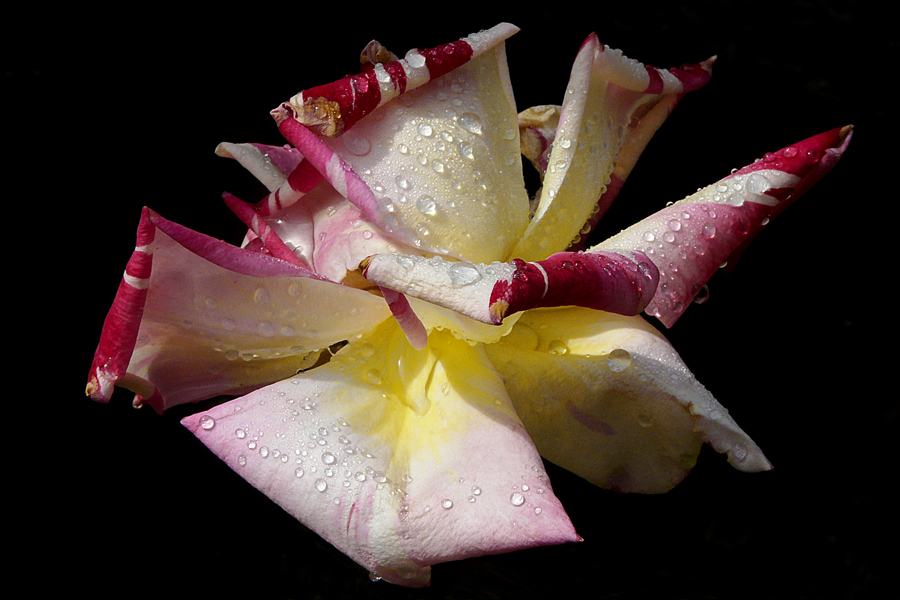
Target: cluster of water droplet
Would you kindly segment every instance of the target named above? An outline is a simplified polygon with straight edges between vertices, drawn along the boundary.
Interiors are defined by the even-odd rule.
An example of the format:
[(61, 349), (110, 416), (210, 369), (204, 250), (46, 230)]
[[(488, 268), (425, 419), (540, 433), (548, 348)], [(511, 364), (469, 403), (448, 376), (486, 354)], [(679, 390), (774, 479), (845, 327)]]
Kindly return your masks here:
[[(323, 419), (318, 417), (318, 393), (308, 396), (296, 396), (280, 390), (274, 397), (263, 402), (274, 402), (283, 409), (287, 425), (280, 431), (264, 431), (248, 422), (235, 427), (233, 434), (235, 441), (246, 449), (237, 456), (238, 467), (245, 467), (252, 461), (263, 461), (285, 471), (285, 476), (310, 490), (328, 497), (338, 507), (347, 499), (355, 499), (359, 494), (359, 486), (374, 485), (377, 490), (383, 490), (398, 503), (405, 495), (404, 486), (412, 479), (407, 475), (399, 482), (392, 481), (384, 472), (378, 457), (355, 439), (351, 425), (343, 419)], [(209, 431), (217, 426), (212, 417), (205, 415), (199, 421), (201, 430)]]
[[(233, 290), (217, 294), (215, 289), (193, 296), (194, 320), (185, 319), (181, 324), (184, 330), (190, 332), (194, 329), (197, 339), (211, 339), (211, 349), (226, 361), (252, 363), (258, 361), (291, 357), (296, 363), (295, 370), (303, 369), (315, 363), (320, 351), (317, 345), (326, 346), (330, 341), (323, 332), (322, 323), (345, 323), (361, 322), (374, 310), (379, 310), (377, 303), (357, 301), (370, 299), (359, 291), (340, 288), (318, 281), (285, 278), (266, 286), (256, 286), (237, 293)], [(250, 298), (241, 306), (241, 292)], [(246, 306), (253, 306), (252, 312)]]
[[(503, 226), (507, 220), (497, 198), (503, 192), (498, 187), (503, 171), (515, 167), (521, 182), (521, 164), (518, 152), (518, 129), (515, 121), (502, 125), (496, 107), (481, 106), (476, 88), (478, 79), (477, 68), (470, 63), (403, 95), (378, 109), (333, 143), (335, 148), (365, 181), (378, 200), (385, 228), (416, 247), (444, 254), (466, 255), (465, 248), (479, 246), (478, 242), (504, 247), (513, 243), (521, 229)], [(489, 223), (499, 224), (490, 234), (490, 239), (473, 241), (460, 234), (460, 229)], [(424, 59), (415, 53), (405, 59), (412, 65)], [(501, 140), (502, 148), (495, 148), (497, 139)]]

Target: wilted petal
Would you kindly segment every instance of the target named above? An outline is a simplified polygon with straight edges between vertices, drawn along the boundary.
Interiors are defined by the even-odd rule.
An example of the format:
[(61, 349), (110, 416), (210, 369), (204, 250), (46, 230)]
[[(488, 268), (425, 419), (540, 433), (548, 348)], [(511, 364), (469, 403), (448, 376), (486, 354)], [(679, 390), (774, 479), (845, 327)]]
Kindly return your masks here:
[(785, 206), (793, 201), (836, 164), (851, 139), (850, 127), (832, 130), (775, 152), (682, 200), (671, 205), (595, 247), (599, 249), (628, 249), (645, 253), (660, 270), (660, 281), (657, 293), (647, 309), (648, 314), (656, 316), (668, 327), (674, 323), (713, 274), (763, 228), (767, 222)]
[(295, 120), (296, 110), (286, 105), (278, 115), (281, 131), (325, 176), (334, 188), (360, 209), (364, 218), (402, 244), (423, 250), (484, 262), (505, 258), (527, 226), (529, 206), (523, 181), (516, 112), (508, 77), (503, 39), (515, 30), (501, 27), (498, 34), (486, 32), (485, 38), (493, 46), (483, 49), (478, 57), (425, 84), (367, 115), (338, 137), (318, 137)]
[(178, 226), (145, 209), (138, 232), (138, 243), (103, 330), (89, 378), (88, 391), (95, 400), (109, 400), (113, 385), (126, 386), (159, 411), (173, 405), (255, 387), (290, 375), (314, 362), (319, 350), (364, 332), (390, 315), (382, 299), (367, 292), (312, 277), (307, 270), (260, 253), (244, 250)]
[[(543, 177), (543, 187), (535, 213), (523, 238), (511, 255), (527, 260), (539, 260), (566, 248), (579, 236), (589, 218), (595, 223), (609, 205), (649, 139), (671, 111), (679, 95), (703, 85), (709, 78), (710, 62), (676, 69), (662, 70), (643, 65), (601, 44), (593, 33), (584, 43), (574, 64), (551, 150)], [(535, 137), (548, 141), (549, 131), (537, 128)], [(622, 164), (617, 166), (621, 152), (623, 156)], [(603, 207), (597, 209), (601, 196)], [(615, 170), (616, 181), (611, 180)]]
[(394, 254), (381, 254), (366, 259), (362, 264), (364, 277), (370, 281), (452, 310), (483, 323), (497, 325), (508, 315), (532, 308), (574, 305), (632, 315), (640, 313), (655, 293), (658, 279), (655, 266), (642, 254), (606, 252), (560, 252), (542, 261), (527, 263), (520, 258), (508, 263), (477, 264), (469, 262), (451, 261), (438, 257), (426, 257)]
[(524, 312), (511, 333), (498, 344), (486, 347), (490, 359), (505, 380), (507, 390), (518, 414), (544, 457), (602, 487), (628, 492), (661, 493), (676, 485), (690, 470), (704, 441), (727, 455), (729, 462), (741, 470), (756, 471), (771, 468), (763, 454), (704, 387), (696, 381), (665, 338), (639, 317), (625, 317), (575, 307)]
[(231, 467), (286, 510), (374, 574), (394, 583), (415, 586), (428, 585), (431, 565), (445, 561), (579, 539), (549, 485), (541, 460), (510, 404), (501, 381), (479, 346), (471, 346), (446, 332), (433, 333), (425, 350), (414, 351), (391, 319), (368, 336), (345, 347), (328, 364), (186, 419), (182, 422)]

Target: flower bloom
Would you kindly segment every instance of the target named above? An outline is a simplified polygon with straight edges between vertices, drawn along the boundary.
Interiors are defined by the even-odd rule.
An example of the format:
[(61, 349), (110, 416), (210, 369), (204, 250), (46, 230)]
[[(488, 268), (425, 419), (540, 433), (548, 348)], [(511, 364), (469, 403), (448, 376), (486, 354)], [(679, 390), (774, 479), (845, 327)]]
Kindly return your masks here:
[[(705, 442), (744, 472), (771, 468), (762, 452), (690, 372), (664, 337), (638, 314), (644, 311), (671, 327), (719, 266), (736, 253), (768, 222), (836, 164), (851, 138), (850, 127), (829, 131), (774, 152), (593, 247), (583, 247), (587, 235), (614, 199), (645, 145), (683, 96), (708, 82), (712, 61), (665, 70), (646, 66), (588, 37), (576, 58), (562, 105), (533, 107), (517, 115), (505, 61), (505, 41), (516, 28), (504, 24), (453, 43), (396, 57), (374, 42), (364, 50), (362, 73), (301, 92), (271, 112), (289, 146), (222, 143), (218, 154), (236, 159), (269, 188), (270, 194), (253, 205), (226, 194), (226, 203), (250, 229), (241, 248), (210, 238), (143, 210), (133, 254), (106, 322), (89, 376), (88, 394), (107, 402), (116, 384), (136, 392), (135, 405), (149, 404), (156, 410), (226, 394), (239, 397), (181, 421), (210, 449), (260, 491), (379, 578), (410, 586), (428, 585), (431, 565), (450, 560), (580, 539), (549, 483), (541, 456), (606, 489), (645, 493), (665, 492), (686, 476)], [(532, 201), (523, 184), (523, 153), (539, 171), (543, 187)]]

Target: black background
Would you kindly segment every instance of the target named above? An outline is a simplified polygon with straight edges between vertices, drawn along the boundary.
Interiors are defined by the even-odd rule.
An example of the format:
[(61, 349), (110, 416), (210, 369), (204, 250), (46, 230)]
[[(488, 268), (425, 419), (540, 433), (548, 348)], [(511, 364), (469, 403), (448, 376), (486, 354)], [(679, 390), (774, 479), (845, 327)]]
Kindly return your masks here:
[[(26, 10), (4, 22), (4, 165), (8, 239), (6, 256), (7, 356), (6, 480), (8, 545), (14, 548), (13, 573), (26, 580), (32, 595), (288, 598), (526, 598), (581, 595), (599, 598), (884, 598), (897, 588), (897, 496), (889, 491), (897, 476), (895, 258), (886, 248), (895, 236), (897, 191), (892, 115), (897, 51), (889, 19), (857, 2), (751, 1), (639, 4), (631, 8), (610, 3), (493, 10), (474, 5), (398, 5), (361, 9), (335, 3), (258, 5), (198, 12), (147, 5), (122, 11)], [(506, 19), (523, 29), (506, 43), (518, 107), (560, 102), (575, 53), (590, 31), (631, 57), (663, 68), (719, 56), (711, 83), (685, 99), (649, 146), (599, 232), (606, 236), (763, 155), (830, 128), (854, 123), (856, 136), (838, 167), (756, 239), (733, 273), (715, 274), (708, 303), (693, 307), (667, 334), (695, 374), (731, 412), (776, 466), (770, 474), (742, 475), (706, 448), (694, 473), (665, 496), (622, 496), (598, 489), (550, 465), (551, 481), (585, 542), (438, 565), (430, 588), (416, 591), (369, 581), (364, 571), (305, 529), (221, 464), (170, 416), (130, 408), (130, 393), (118, 392), (110, 405), (94, 404), (82, 392), (101, 325), (131, 251), (142, 205), (199, 231), (238, 243), (244, 229), (220, 202), (224, 189), (250, 201), (262, 193), (246, 172), (212, 152), (219, 141), (283, 143), (267, 111), (300, 90), (355, 71), (359, 50), (374, 37), (397, 53), (451, 41)]]

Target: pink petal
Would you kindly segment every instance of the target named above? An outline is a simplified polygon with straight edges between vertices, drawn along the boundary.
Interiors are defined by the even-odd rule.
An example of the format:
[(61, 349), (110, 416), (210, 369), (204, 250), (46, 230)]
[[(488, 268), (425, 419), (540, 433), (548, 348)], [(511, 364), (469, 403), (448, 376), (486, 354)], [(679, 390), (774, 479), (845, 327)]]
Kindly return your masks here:
[(520, 125), (538, 125), (527, 137), (532, 152), (545, 148), (536, 161), (540, 169), (546, 162), (541, 193), (535, 213), (522, 239), (511, 255), (527, 260), (540, 260), (581, 240), (598, 221), (614, 198), (646, 144), (674, 107), (681, 95), (706, 84), (712, 61), (665, 71), (644, 65), (602, 45), (594, 34), (584, 43), (575, 61), (556, 129), (552, 130), (553, 116), (548, 106), (520, 114)]
[(314, 363), (320, 349), (358, 335), (390, 315), (381, 299), (366, 292), (311, 277), (309, 272), (290, 263), (221, 242), (172, 223), (145, 209), (139, 226), (137, 246), (106, 321), (89, 375), (88, 392), (95, 400), (108, 401), (114, 385), (122, 385), (138, 393), (137, 403), (149, 403), (159, 411), (174, 405), (253, 388), (287, 376)]
[(306, 276), (325, 279), (314, 272), (307, 261), (290, 248), (288, 248), (278, 235), (260, 216), (252, 207), (230, 194), (226, 193), (222, 195), (227, 206), (249, 227), (255, 237), (254, 238), (263, 246), (256, 251), (264, 251), (271, 256), (298, 266), (306, 271)]
[(363, 276), (370, 281), (452, 310), (481, 322), (496, 325), (508, 315), (532, 308), (573, 305), (623, 314), (639, 314), (656, 291), (658, 277), (654, 264), (641, 254), (631, 256), (610, 252), (585, 253), (562, 252), (553, 255), (546, 260), (530, 263), (517, 259), (509, 263), (478, 264), (407, 255), (376, 255), (364, 261)]
[(367, 283), (362, 279), (351, 281), (346, 278), (359, 277), (355, 273), (361, 261), (368, 256), (380, 253), (409, 253), (417, 250), (394, 243), (386, 237), (384, 233), (365, 219), (361, 211), (324, 182), (306, 195), (302, 201), (269, 214), (265, 218), (267, 224), (295, 254), (302, 257), (312, 265), (315, 272), (335, 282), (347, 282), (362, 288)]
[(725, 454), (732, 465), (743, 471), (758, 471), (772, 468), (760, 450), (704, 387), (695, 380), (673, 348), (658, 331), (638, 316), (628, 317), (574, 307), (527, 311), (515, 324), (512, 331), (497, 344), (486, 347), (489, 358), (504, 378), (512, 402), (543, 457), (602, 487), (624, 492), (659, 493), (669, 490), (686, 476), (694, 464), (703, 441)]
[(840, 128), (813, 137), (773, 153), (682, 200), (669, 206), (599, 245), (596, 249), (626, 249), (645, 253), (660, 270), (660, 282), (656, 295), (647, 308), (647, 313), (656, 316), (669, 328), (674, 323), (720, 266), (734, 257), (771, 219), (803, 193), (837, 163), (851, 139), (851, 128)]
[(216, 155), (235, 159), (271, 191), (277, 190), (300, 163), (303, 158), (299, 151), (289, 146), (275, 146), (259, 144), (236, 144), (223, 142), (216, 149)]
[(389, 320), (374, 333), (345, 347), (327, 364), (184, 420), (183, 424), (240, 475), (313, 530), (375, 575), (404, 586), (428, 585), (431, 565), (463, 558), (579, 539), (549, 484), (540, 458), (509, 403), (502, 382), (478, 346), (473, 347), (445, 332), (433, 333), (425, 350), (414, 351), (394, 322)]
[[(398, 243), (424, 251), (484, 262), (506, 258), (527, 225), (529, 206), (522, 175), (516, 111), (507, 72), (503, 36), (492, 33), (484, 39), (494, 45), (474, 59), (406, 94), (403, 98), (370, 113), (337, 138), (319, 136), (292, 117), (293, 109), (285, 108), (278, 128), (325, 177), (336, 190), (360, 210), (362, 217)], [(500, 28), (498, 32), (508, 34), (511, 30)]]
[[(379, 63), (357, 75), (349, 76), (339, 81), (300, 92), (282, 108), (293, 118), (322, 135), (332, 137), (339, 135), (370, 113), (402, 94), (415, 89), (463, 65), (518, 31), (514, 26), (504, 23), (491, 29), (448, 44), (425, 50), (411, 50), (404, 59), (390, 61), (384, 64)], [(275, 113), (278, 119), (287, 118), (286, 114), (280, 110)]]

